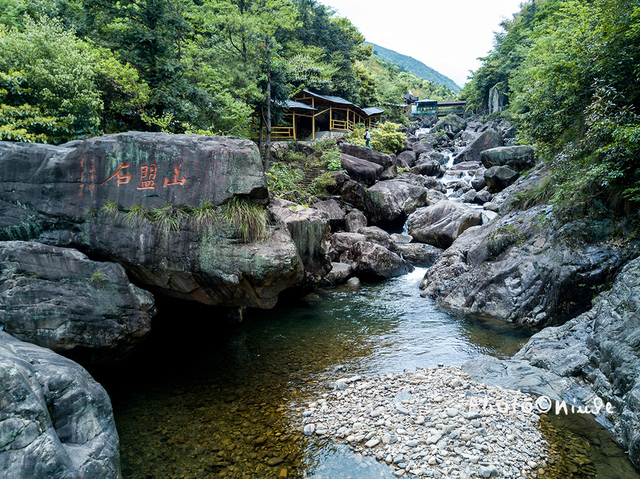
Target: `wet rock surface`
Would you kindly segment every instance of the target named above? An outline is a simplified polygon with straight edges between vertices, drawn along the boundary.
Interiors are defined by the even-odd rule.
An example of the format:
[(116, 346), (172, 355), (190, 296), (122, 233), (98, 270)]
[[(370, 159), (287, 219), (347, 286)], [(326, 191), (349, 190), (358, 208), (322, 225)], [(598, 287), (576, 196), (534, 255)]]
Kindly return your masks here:
[(77, 250), (48, 246), (37, 243), (16, 241), (0, 243), (0, 323), (8, 333), (19, 339), (51, 349), (86, 363), (112, 362), (121, 359), (150, 332), (152, 317), (156, 314), (154, 296), (130, 283), (122, 266), (112, 263), (93, 262)]
[(54, 479), (92, 479), (96, 478), (115, 479), (121, 478), (118, 434), (116, 430), (110, 400), (105, 391), (81, 366), (47, 349), (17, 340), (6, 333), (0, 331), (0, 376), (2, 387), (0, 398), (0, 467), (4, 477), (15, 479), (49, 478)]
[(450, 307), (471, 313), (483, 314), (507, 320), (543, 326), (561, 324), (590, 308), (594, 286), (606, 283), (625, 262), (633, 250), (618, 248), (615, 244), (598, 242), (593, 235), (607, 234), (609, 226), (585, 220), (569, 223), (555, 229), (551, 221), (550, 206), (541, 206), (503, 216), (481, 227), (469, 228), (451, 245), (428, 271), (421, 285), (424, 294), (439, 300)]

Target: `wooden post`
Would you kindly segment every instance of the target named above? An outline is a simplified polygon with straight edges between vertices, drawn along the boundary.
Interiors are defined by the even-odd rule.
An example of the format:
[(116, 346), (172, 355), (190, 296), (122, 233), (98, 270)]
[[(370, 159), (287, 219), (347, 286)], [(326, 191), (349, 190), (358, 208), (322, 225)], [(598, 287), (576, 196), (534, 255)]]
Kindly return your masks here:
[(296, 115), (294, 111), (293, 114), (293, 139), (296, 140), (297, 140), (296, 122)]

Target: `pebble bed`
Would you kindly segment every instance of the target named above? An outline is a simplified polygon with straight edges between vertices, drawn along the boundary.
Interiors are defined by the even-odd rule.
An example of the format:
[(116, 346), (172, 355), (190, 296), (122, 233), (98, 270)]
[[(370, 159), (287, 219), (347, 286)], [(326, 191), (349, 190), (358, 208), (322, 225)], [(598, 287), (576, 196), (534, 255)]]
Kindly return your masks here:
[(472, 381), (458, 367), (440, 367), (386, 375), (377, 378), (349, 377), (332, 382), (329, 391), (299, 410), (303, 416), (301, 430), (305, 435), (343, 440), (353, 449), (363, 455), (374, 457), (395, 467), (393, 474), (398, 477), (466, 478), (479, 477), (521, 478), (542, 476), (545, 472), (548, 445), (537, 428), (540, 418), (533, 396), (521, 392), (486, 386)]

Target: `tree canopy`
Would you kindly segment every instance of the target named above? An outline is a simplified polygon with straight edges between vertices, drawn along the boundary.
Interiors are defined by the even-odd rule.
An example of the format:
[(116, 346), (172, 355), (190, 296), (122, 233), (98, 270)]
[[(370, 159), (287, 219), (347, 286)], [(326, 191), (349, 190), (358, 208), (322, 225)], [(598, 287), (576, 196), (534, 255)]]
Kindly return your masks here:
[(508, 98), (507, 114), (520, 124), (520, 141), (537, 144), (544, 156), (552, 161), (556, 186), (556, 200), (578, 202), (603, 201), (613, 206), (637, 206), (640, 201), (640, 75), (640, 4), (621, 0), (532, 0), (522, 5), (521, 11), (511, 20), (503, 22), (504, 31), (496, 35), (494, 47), (461, 93), (472, 108), (482, 111), (486, 109), (490, 89), (497, 86)]
[(268, 124), (267, 115), (277, 119), (287, 98), (303, 89), (339, 96), (365, 107), (401, 102), (407, 88), (452, 98), (454, 93), (425, 82), (392, 64), (372, 59), (371, 46), (364, 44), (364, 37), (348, 19), (337, 16), (332, 9), (313, 0), (29, 0), (0, 0), (0, 139), (61, 143), (75, 138), (134, 129), (248, 136), (257, 118)]

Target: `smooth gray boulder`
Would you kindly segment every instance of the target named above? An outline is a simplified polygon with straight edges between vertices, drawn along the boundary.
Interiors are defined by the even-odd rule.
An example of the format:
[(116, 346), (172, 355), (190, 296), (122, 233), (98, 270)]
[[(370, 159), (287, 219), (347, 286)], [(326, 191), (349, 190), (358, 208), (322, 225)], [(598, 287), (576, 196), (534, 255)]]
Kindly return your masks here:
[(482, 220), (480, 212), (456, 201), (441, 201), (433, 205), (419, 209), (409, 217), (407, 223), (408, 233), (413, 237), (415, 241), (429, 244), (441, 248), (448, 248), (460, 234), (470, 227), (480, 224)]
[(413, 167), (409, 170), (412, 174), (429, 176), (438, 177), (442, 177), (446, 171), (438, 159), (434, 159), (428, 154), (422, 154)]
[(413, 265), (421, 267), (431, 267), (440, 256), (442, 254), (443, 250), (434, 246), (422, 243), (406, 243), (396, 245), (402, 257)]
[(10, 479), (117, 479), (121, 479), (118, 435), (116, 429), (110, 400), (104, 389), (81, 366), (47, 349), (20, 341), (6, 333), (0, 331), (0, 419), (0, 470), (3, 478)]
[(327, 199), (329, 200), (319, 201), (314, 203), (312, 207), (327, 214), (332, 228), (334, 230), (340, 228), (344, 225), (345, 217), (345, 213), (340, 204), (334, 199)]
[(454, 164), (455, 164), (467, 161), (480, 162), (481, 160), (481, 152), (485, 150), (498, 147), (503, 146), (503, 140), (500, 134), (492, 129), (490, 128), (486, 130), (467, 147), (457, 155), (454, 158)]
[(345, 142), (341, 142), (339, 145), (340, 151), (348, 156), (358, 158), (378, 165), (385, 169), (386, 169), (395, 165), (395, 155), (391, 155), (377, 151), (373, 149), (360, 146)]
[(384, 167), (376, 163), (343, 153), (340, 155), (341, 161), (341, 165), (351, 178), (370, 186), (379, 180), (384, 170)]
[(520, 172), (535, 167), (535, 150), (532, 146), (524, 145), (518, 146), (508, 146), (492, 148), (482, 151), (480, 157), (483, 164), (487, 169), (496, 166), (506, 166), (518, 172)]
[[(133, 280), (154, 292), (219, 306), (269, 308), (275, 305), (279, 293), (297, 283), (303, 275), (303, 266), (286, 228), (269, 224), (267, 185), (259, 152), (254, 142), (240, 138), (129, 132), (88, 139), (75, 148), (53, 147), (46, 145), (0, 142), (0, 200), (0, 240), (29, 240), (57, 246), (71, 247), (122, 265)], [(251, 228), (264, 223), (264, 228)]]
[(109, 363), (121, 359), (150, 332), (152, 319), (156, 311), (153, 296), (130, 283), (123, 267), (117, 264), (91, 261), (84, 254), (72, 249), (54, 247), (32, 242), (0, 242), (0, 323), (8, 333), (19, 339), (48, 348), (84, 363)]
[(484, 171), (484, 178), (488, 186), (495, 192), (499, 192), (511, 185), (518, 179), (519, 175), (517, 172), (506, 166), (493, 166)]
[(427, 189), (423, 187), (401, 178), (391, 180), (381, 181), (369, 188), (367, 192), (368, 200), (367, 214), (371, 224), (381, 226), (385, 226), (404, 222), (406, 218), (418, 208), (427, 204)]
[(415, 152), (411, 150), (405, 150), (398, 154), (397, 159), (397, 168), (407, 168), (412, 166), (416, 160), (417, 156)]

